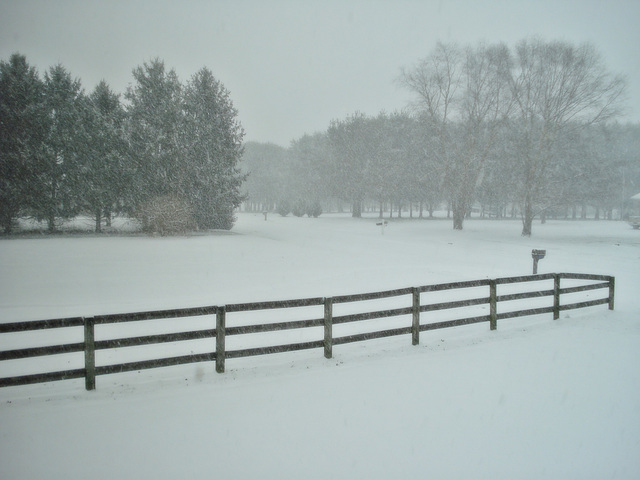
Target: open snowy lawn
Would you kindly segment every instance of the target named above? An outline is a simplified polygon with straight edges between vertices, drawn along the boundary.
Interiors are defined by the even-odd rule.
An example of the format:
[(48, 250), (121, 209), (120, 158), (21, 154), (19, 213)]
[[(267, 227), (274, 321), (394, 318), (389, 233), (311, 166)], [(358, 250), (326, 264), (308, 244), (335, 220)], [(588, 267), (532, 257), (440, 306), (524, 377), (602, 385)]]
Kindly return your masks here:
[[(393, 220), (382, 235), (375, 218), (355, 220), (343, 215), (324, 215), (316, 219), (241, 214), (233, 232), (170, 238), (129, 236), (8, 239), (0, 241), (0, 322), (192, 306), (345, 294), (445, 282), (530, 274), (532, 248), (547, 249), (538, 271), (595, 273), (616, 276), (616, 310), (610, 311), (604, 306), (566, 312), (555, 322), (550, 315), (501, 321), (492, 333), (485, 324), (422, 333), (420, 346), (412, 347), (409, 335), (334, 347), (334, 359), (324, 360), (321, 349), (227, 361), (227, 373), (220, 375), (207, 363), (97, 377), (97, 391), (85, 392), (82, 379), (0, 389), (0, 479), (107, 478), (240, 478), (293, 479), (418, 478), (565, 479), (640, 478), (640, 234), (621, 222), (552, 222), (534, 226), (533, 238), (522, 238), (518, 221), (469, 221), (462, 232), (454, 232), (447, 220)], [(1, 339), (0, 350), (11, 348), (13, 340)]]

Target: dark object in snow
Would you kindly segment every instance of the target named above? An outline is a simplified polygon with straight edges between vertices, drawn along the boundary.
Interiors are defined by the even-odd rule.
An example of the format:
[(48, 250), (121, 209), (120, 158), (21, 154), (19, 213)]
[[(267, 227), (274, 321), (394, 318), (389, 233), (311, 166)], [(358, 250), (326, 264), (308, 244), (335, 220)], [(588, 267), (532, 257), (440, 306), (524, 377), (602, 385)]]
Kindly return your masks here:
[(533, 266), (533, 275), (537, 274), (537, 272), (538, 268), (537, 268), (539, 260), (544, 258), (546, 254), (546, 250), (541, 250), (534, 249), (532, 250)]
[(382, 220), (381, 222), (377, 222), (376, 224), (377, 226), (381, 226), (381, 234), (385, 235), (384, 234), (384, 230), (386, 225), (387, 227), (388, 223), (386, 220)]

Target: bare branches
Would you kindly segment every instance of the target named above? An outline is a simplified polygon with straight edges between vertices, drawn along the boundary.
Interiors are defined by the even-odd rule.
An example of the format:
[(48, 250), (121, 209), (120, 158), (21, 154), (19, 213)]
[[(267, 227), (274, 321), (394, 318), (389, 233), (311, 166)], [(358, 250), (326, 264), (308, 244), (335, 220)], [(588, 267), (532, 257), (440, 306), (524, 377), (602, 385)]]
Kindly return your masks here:
[(520, 117), (526, 119), (536, 118), (541, 121), (558, 128), (573, 124), (587, 125), (608, 120), (620, 113), (620, 102), (625, 90), (625, 80), (621, 77), (612, 75), (607, 71), (600, 55), (591, 44), (583, 44), (577, 47), (564, 42), (544, 42), (539, 39), (521, 41), (516, 48), (514, 62), (510, 82), (512, 94)]
[(508, 75), (511, 61), (507, 47), (503, 44), (491, 45), (481, 44), (475, 48), (469, 47), (462, 49), (453, 44), (438, 44), (432, 53), (412, 69), (402, 73), (401, 83), (416, 94), (418, 100), (416, 106), (430, 121), (439, 133), (438, 151), (445, 168), (445, 178), (454, 212), (454, 229), (461, 229), (463, 220), (472, 200), (475, 190), (482, 181), (482, 170), (497, 133), (499, 122), (507, 116), (510, 106)]
[[(443, 162), (454, 212), (454, 228), (462, 228), (462, 217), (483, 177), (484, 163), (494, 150), (496, 138), (503, 124), (508, 125), (511, 132), (510, 154), (519, 169), (520, 197), (526, 214), (524, 234), (530, 234), (532, 217), (535, 205), (554, 170), (554, 149), (565, 136), (586, 126), (608, 121), (619, 113), (625, 87), (625, 79), (609, 74), (597, 50), (591, 44), (573, 45), (562, 41), (548, 42), (535, 38), (519, 41), (512, 53), (505, 44), (469, 46), (461, 50), (458, 46), (438, 44), (432, 53), (411, 69), (402, 72), (401, 83), (416, 94), (416, 106), (436, 127), (439, 134), (439, 152)], [(464, 209), (457, 216), (461, 220), (456, 223), (456, 208)]]
[(416, 103), (416, 107), (430, 116), (432, 120), (444, 123), (448, 121), (453, 105), (457, 99), (457, 94), (461, 81), (461, 68), (460, 61), (462, 54), (458, 46), (454, 44), (446, 44), (438, 43), (432, 53), (427, 57), (421, 60), (416, 66), (409, 70), (403, 70), (399, 80), (402, 85), (417, 94), (418, 99)]

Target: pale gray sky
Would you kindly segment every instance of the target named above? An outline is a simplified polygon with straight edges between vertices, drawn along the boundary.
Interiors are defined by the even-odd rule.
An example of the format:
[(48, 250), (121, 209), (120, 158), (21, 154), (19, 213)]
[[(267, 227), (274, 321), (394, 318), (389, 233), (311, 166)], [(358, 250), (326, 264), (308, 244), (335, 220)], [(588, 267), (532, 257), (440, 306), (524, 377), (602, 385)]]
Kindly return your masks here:
[(232, 1), (160, 0), (0, 0), (0, 58), (6, 61), (13, 52), (20, 52), (42, 73), (57, 62), (63, 64), (90, 92), (102, 78), (116, 91), (123, 94), (132, 80), (131, 69), (158, 56), (185, 81), (204, 65), (229, 89), (248, 140), (269, 141), (285, 146), (304, 134), (326, 129), (330, 121), (358, 111), (371, 115), (403, 108), (411, 97), (394, 83), (402, 66), (410, 66), (430, 51), (438, 40), (465, 43), (502, 41), (512, 46), (525, 37), (536, 35), (546, 40), (589, 41), (600, 50), (610, 71), (626, 75), (629, 83), (629, 113), (626, 119), (640, 122), (640, 0), (338, 0), (236, 0)]

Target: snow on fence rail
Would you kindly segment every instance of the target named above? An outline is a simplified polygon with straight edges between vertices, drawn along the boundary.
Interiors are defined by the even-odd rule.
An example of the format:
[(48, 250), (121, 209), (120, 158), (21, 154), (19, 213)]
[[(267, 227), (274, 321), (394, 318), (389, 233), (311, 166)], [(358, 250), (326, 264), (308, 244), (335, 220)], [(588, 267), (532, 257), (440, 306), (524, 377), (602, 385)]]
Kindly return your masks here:
[[(560, 273), (459, 282), (406, 288), (370, 293), (280, 301), (261, 302), (88, 317), (80, 317), (0, 324), (0, 338), (23, 332), (35, 332), (39, 341), (43, 341), (43, 331), (53, 329), (82, 329), (83, 339), (77, 342), (0, 351), (0, 361), (19, 362), (29, 358), (84, 352), (84, 367), (76, 369), (0, 377), (0, 387), (21, 385), (67, 379), (84, 378), (86, 390), (96, 389), (95, 376), (198, 362), (215, 362), (216, 372), (223, 373), (225, 369), (225, 360), (252, 356), (317, 348), (323, 348), (325, 358), (332, 358), (332, 346), (391, 336), (411, 334), (413, 346), (419, 344), (420, 332), (484, 322), (489, 322), (491, 331), (497, 329), (497, 320), (549, 313), (553, 313), (554, 320), (559, 318), (560, 311), (606, 304), (614, 310), (615, 277), (601, 275)], [(96, 340), (96, 326), (166, 319), (181, 319), (215, 315), (215, 327), (168, 333)], [(102, 365), (96, 365), (96, 351), (188, 341), (207, 340), (207, 352)], [(301, 342), (227, 350), (227, 337), (314, 328), (323, 328), (324, 338)], [(322, 308), (323, 317), (300, 320), (284, 321), (227, 326), (227, 315), (255, 311), (296, 309), (305, 307)], [(334, 328), (368, 320), (387, 319), (398, 316), (411, 316), (411, 322), (395, 328), (352, 333), (339, 336), (334, 335)], [(382, 299), (408, 296), (412, 299), (409, 306), (334, 315), (334, 308), (343, 304), (356, 305)], [(457, 294), (464, 289), (471, 290), (488, 287), (488, 291), (476, 297), (435, 303), (425, 303), (423, 295), (436, 292), (441, 296), (449, 290)], [(480, 307), (486, 311), (488, 305), (489, 313), (433, 322), (434, 312)], [(547, 298), (553, 298), (552, 305), (499, 312), (497, 306), (524, 300)], [(608, 296), (561, 305), (560, 295), (568, 295), (574, 298), (577, 293), (607, 288)], [(549, 288), (498, 294), (498, 286), (502, 289), (528, 283), (553, 281)], [(560, 288), (560, 279), (578, 281), (587, 281), (591, 283)]]

